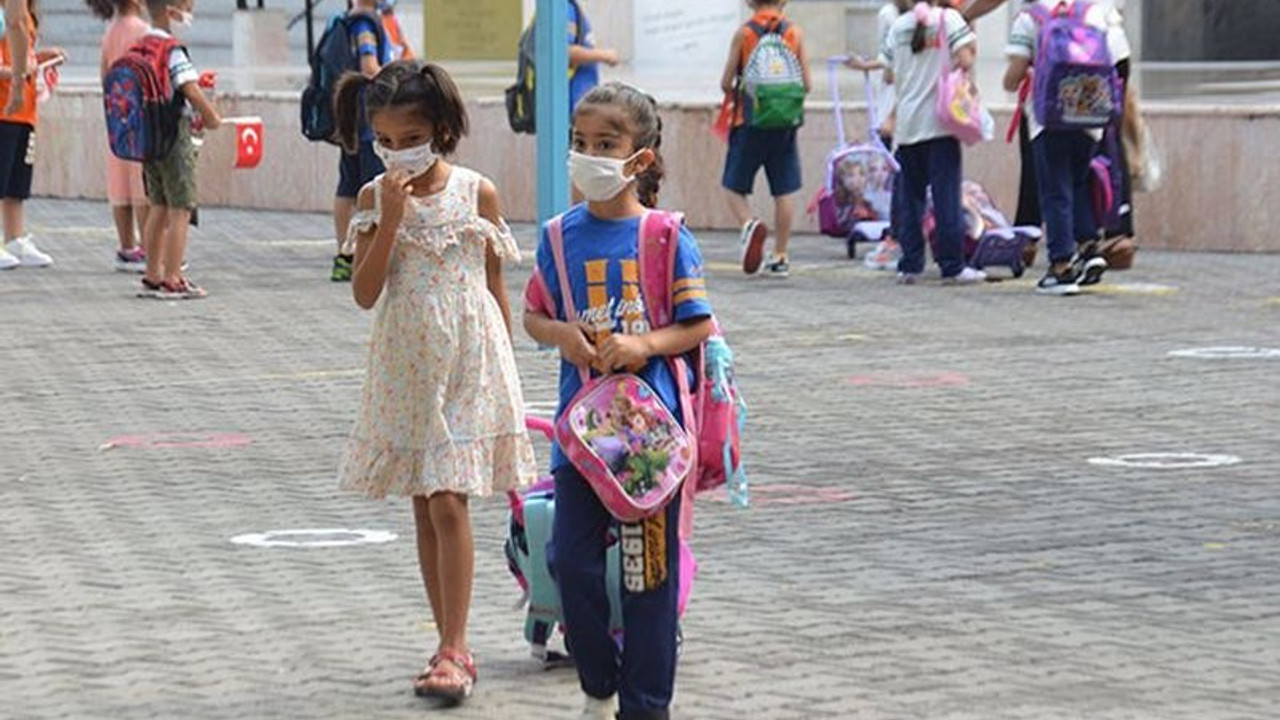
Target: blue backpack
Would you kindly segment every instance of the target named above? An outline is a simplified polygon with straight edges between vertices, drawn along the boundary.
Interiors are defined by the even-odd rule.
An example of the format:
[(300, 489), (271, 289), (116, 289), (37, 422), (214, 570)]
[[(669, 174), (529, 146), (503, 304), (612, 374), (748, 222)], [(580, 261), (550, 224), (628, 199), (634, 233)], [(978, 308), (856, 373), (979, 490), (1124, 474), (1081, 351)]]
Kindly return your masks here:
[(372, 25), (377, 37), (379, 62), (387, 56), (387, 38), (381, 23), (377, 18), (362, 14), (340, 14), (332, 18), (320, 38), (315, 50), (310, 59), (310, 78), (301, 98), (301, 133), (309, 140), (340, 144), (336, 138), (335, 91), (338, 80), (348, 72), (359, 72), (360, 68), (358, 49), (353, 31), (356, 24), (362, 22)]

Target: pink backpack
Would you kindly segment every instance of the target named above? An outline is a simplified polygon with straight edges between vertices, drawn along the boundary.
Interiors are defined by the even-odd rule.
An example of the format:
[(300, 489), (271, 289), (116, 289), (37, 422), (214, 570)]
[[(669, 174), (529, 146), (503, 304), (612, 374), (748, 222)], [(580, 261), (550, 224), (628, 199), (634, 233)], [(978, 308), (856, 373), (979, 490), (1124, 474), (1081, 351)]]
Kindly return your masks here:
[[(625, 521), (654, 514), (667, 504), (682, 481), (685, 496), (727, 485), (731, 500), (744, 507), (748, 503), (747, 482), (740, 455), (740, 436), (747, 410), (733, 376), (733, 357), (717, 323), (714, 335), (689, 355), (669, 358), (685, 423), (682, 429), (657, 397), (642, 379), (627, 374), (590, 379), (585, 371), (583, 388), (557, 423), (557, 441), (615, 517)], [(617, 398), (621, 392), (632, 406), (642, 405), (654, 427), (648, 442), (637, 440), (637, 447), (665, 450), (667, 462), (660, 470), (644, 477), (647, 491), (639, 496), (627, 491), (627, 478), (610, 471), (631, 459), (610, 458), (609, 448), (591, 445), (590, 419), (593, 409), (598, 415), (605, 397)], [(662, 328), (674, 323), (674, 279), (675, 257), (683, 215), (650, 210), (641, 218), (639, 245), (640, 284), (652, 329)], [(566, 318), (576, 317), (564, 259), (562, 215), (548, 222), (548, 234), (559, 277)], [(688, 537), (692, 503), (686, 503), (681, 536)], [(692, 374), (688, 362), (694, 363)]]

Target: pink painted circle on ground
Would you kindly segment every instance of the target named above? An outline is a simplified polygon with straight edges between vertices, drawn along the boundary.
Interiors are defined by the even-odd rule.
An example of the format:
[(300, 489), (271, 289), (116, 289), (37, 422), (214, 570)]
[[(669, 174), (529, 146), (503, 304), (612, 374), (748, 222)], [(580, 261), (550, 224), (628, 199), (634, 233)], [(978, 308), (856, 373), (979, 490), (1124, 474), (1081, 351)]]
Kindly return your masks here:
[(110, 439), (103, 445), (101, 449), (122, 448), (153, 449), (224, 449), (242, 447), (252, 444), (253, 440), (247, 435), (239, 433), (157, 433), (144, 435), (122, 436)]
[[(749, 486), (750, 505), (815, 505), (848, 502), (856, 498), (853, 493), (845, 490), (788, 483), (770, 483)], [(723, 487), (712, 492), (709, 497), (716, 502), (729, 503), (728, 494)]]
[(957, 372), (934, 372), (887, 371), (861, 374), (846, 378), (845, 383), (859, 387), (872, 387), (914, 389), (930, 389), (967, 386), (971, 380), (968, 376)]

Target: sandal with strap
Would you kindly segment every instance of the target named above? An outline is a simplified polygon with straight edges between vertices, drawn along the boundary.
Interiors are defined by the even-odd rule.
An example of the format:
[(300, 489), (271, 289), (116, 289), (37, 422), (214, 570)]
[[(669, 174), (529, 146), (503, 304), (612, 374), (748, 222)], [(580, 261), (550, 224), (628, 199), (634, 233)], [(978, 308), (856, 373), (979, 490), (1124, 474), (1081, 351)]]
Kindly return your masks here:
[(414, 678), (413, 683), (414, 693), (419, 697), (431, 697), (430, 684), (431, 679), (441, 659), (441, 654), (436, 654), (430, 658), (421, 672)]
[(448, 651), (443, 651), (436, 656), (436, 662), (424, 684), (426, 696), (439, 698), (454, 704), (460, 703), (471, 696), (477, 679), (477, 673), (474, 659), (470, 653), (460, 653)]

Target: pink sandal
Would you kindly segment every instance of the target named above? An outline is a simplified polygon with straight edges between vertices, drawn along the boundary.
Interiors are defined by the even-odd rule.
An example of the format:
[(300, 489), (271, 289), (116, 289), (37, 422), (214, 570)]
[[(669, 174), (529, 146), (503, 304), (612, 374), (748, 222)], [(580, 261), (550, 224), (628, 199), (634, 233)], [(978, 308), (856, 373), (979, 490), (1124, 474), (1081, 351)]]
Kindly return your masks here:
[(435, 656), (424, 680), (420, 675), (421, 684), (415, 680), (415, 693), (421, 686), (420, 696), (439, 698), (455, 704), (460, 703), (471, 696), (477, 679), (477, 673), (473, 656), (469, 653), (460, 653), (449, 651), (442, 651)]
[(441, 655), (437, 654), (430, 658), (424, 668), (413, 680), (413, 686), (415, 695), (422, 697), (428, 697), (431, 695), (430, 690), (430, 681), (441, 659)]

